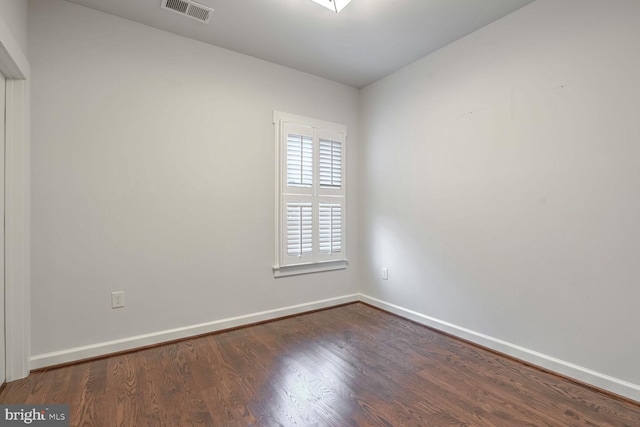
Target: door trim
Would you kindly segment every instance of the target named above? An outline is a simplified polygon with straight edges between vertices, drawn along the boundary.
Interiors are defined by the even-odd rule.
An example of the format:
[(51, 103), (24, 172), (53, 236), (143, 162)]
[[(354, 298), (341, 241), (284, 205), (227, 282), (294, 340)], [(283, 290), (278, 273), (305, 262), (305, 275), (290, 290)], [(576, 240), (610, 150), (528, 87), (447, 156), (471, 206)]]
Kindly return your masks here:
[(5, 304), (6, 354), (6, 382), (26, 377), (29, 372), (30, 336), (30, 182), (29, 87), (30, 69), (27, 59), (3, 19), (0, 17), (0, 70), (7, 80), (6, 102), (5, 205)]

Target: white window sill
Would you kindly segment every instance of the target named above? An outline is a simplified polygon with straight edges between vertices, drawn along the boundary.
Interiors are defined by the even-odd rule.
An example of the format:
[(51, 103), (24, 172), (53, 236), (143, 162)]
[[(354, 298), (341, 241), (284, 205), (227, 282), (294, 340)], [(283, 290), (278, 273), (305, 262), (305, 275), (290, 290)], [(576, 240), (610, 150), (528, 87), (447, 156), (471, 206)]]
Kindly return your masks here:
[(340, 260), (338, 261), (332, 261), (297, 265), (273, 267), (274, 276), (275, 278), (282, 277), (306, 274), (314, 273), (337, 270), (346, 269), (348, 264), (348, 260)]

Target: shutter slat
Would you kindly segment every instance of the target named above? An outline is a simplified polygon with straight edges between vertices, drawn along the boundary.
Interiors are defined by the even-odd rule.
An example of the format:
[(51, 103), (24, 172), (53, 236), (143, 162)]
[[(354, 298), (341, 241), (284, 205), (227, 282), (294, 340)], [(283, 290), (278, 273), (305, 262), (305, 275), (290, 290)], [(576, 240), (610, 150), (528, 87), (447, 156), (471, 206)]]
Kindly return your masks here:
[(342, 185), (342, 143), (338, 141), (324, 139), (320, 139), (319, 152), (319, 183), (321, 188), (331, 188), (340, 189)]
[(287, 213), (287, 227), (286, 237), (287, 255), (300, 257), (312, 254), (313, 242), (313, 215), (312, 204), (309, 202), (289, 202), (286, 207)]
[(325, 254), (342, 253), (342, 205), (338, 203), (319, 203), (319, 230), (318, 235), (320, 252)]
[(297, 187), (311, 187), (313, 184), (313, 139), (309, 136), (289, 133), (287, 137), (287, 153), (286, 157), (287, 177), (287, 185)]

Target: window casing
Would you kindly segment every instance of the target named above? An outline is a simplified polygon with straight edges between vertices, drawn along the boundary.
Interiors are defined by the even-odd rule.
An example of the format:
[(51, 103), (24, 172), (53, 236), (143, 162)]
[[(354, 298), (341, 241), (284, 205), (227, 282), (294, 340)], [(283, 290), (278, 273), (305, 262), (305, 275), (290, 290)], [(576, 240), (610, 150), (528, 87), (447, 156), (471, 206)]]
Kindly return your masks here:
[(281, 276), (346, 268), (346, 126), (274, 111), (274, 121), (276, 137), (276, 223), (274, 275)]

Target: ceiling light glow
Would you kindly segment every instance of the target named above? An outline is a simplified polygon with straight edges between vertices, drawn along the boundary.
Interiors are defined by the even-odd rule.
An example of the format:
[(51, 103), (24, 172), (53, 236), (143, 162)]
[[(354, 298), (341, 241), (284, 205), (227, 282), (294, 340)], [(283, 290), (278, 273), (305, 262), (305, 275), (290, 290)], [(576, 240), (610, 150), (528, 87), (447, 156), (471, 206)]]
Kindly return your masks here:
[(350, 3), (351, 0), (311, 0), (316, 3), (321, 5), (337, 13), (339, 12)]

